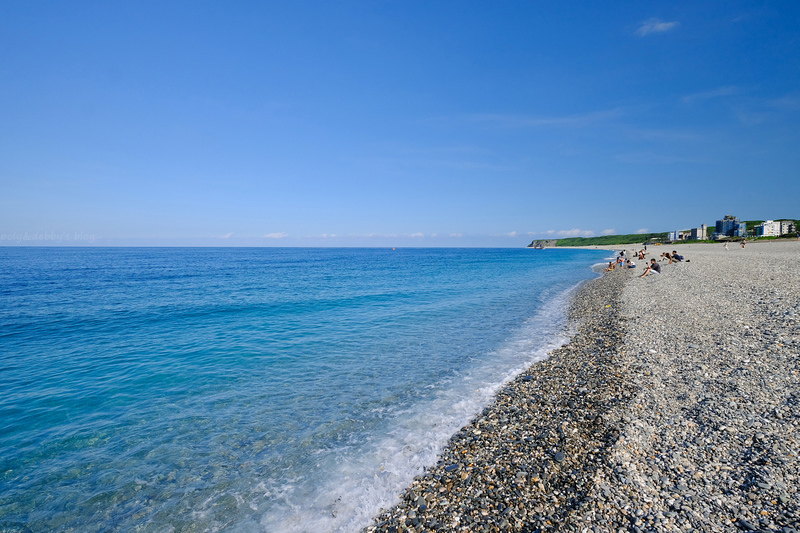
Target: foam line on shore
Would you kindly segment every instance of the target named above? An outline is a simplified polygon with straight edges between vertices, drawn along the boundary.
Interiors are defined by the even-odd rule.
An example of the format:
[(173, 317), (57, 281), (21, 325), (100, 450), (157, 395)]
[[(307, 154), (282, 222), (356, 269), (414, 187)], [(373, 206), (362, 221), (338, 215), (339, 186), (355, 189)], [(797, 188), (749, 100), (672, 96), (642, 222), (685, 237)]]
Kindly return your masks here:
[(356, 531), (371, 522), (372, 517), (384, 507), (396, 501), (399, 493), (413, 481), (414, 477), (436, 461), (449, 439), (495, 398), (498, 391), (536, 362), (546, 358), (557, 348), (567, 343), (572, 336), (567, 315), (568, 304), (584, 283), (584, 281), (553, 295), (507, 339), (490, 353), (491, 357), (464, 369), (444, 382), (432, 396), (407, 410), (394, 412), (392, 428), (382, 436), (360, 446), (356, 453), (347, 445), (326, 459), (322, 454), (317, 461), (329, 460), (324, 469), (330, 473), (330, 478), (307, 488), (302, 501), (309, 502), (304, 508), (291, 503), (300, 483), (269, 489), (271, 498), (285, 500), (262, 516), (261, 524), (265, 527), (286, 532), (335, 531)]
[(602, 531), (792, 531), (800, 527), (800, 464), (797, 451), (800, 446), (800, 276), (796, 267), (800, 254), (800, 242), (750, 243), (746, 249), (725, 250), (719, 245), (679, 245), (674, 248), (691, 261), (663, 266), (663, 275), (642, 278), (623, 268), (586, 284), (576, 296), (569, 311), (578, 331), (571, 341), (502, 388), (491, 405), (452, 438), (436, 465), (414, 480), (397, 506), (380, 514), (368, 531)]
[(617, 317), (623, 277), (606, 276), (588, 282), (576, 294), (570, 307), (570, 317), (578, 330), (569, 343), (553, 352), (546, 360), (536, 363), (499, 391), (494, 402), (450, 440), (437, 465), (415, 480), (398, 505), (379, 516), (369, 531), (413, 531), (439, 528), (448, 531), (472, 531), (540, 526), (567, 518), (590, 484), (593, 473), (604, 461), (608, 444), (616, 439), (619, 430), (605, 422), (604, 413), (624, 395), (624, 373), (615, 367), (614, 354), (622, 338)]

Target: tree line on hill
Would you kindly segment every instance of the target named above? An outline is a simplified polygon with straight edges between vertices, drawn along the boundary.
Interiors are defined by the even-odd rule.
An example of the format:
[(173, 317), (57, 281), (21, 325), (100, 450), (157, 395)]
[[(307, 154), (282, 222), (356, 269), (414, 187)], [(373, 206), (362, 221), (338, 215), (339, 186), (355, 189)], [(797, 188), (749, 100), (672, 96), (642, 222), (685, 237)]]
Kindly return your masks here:
[(651, 242), (663, 242), (667, 240), (668, 232), (662, 232), (658, 233), (631, 234), (621, 235), (609, 235), (594, 237), (575, 237), (558, 239), (556, 246), (579, 246), (602, 245), (610, 245), (640, 243)]
[[(563, 247), (572, 246), (611, 245), (646, 243), (657, 243), (668, 242), (669, 232), (658, 232), (654, 233), (643, 233), (619, 235), (608, 235), (593, 237), (574, 237), (551, 240), (534, 240), (527, 246), (531, 248), (536, 247), (539, 242), (547, 247), (554, 246), (559, 246)], [(753, 221), (745, 221), (748, 233), (751, 237), (755, 231), (755, 227), (761, 224), (764, 220), (755, 220)], [(706, 237), (710, 238), (715, 228), (715, 224), (708, 224), (709, 235)], [(800, 228), (800, 220), (794, 220), (796, 228)], [(796, 233), (792, 234), (784, 235), (780, 237), (796, 237)], [(793, 220), (791, 219), (775, 219), (778, 220)], [(774, 237), (764, 237), (767, 238), (776, 238)]]

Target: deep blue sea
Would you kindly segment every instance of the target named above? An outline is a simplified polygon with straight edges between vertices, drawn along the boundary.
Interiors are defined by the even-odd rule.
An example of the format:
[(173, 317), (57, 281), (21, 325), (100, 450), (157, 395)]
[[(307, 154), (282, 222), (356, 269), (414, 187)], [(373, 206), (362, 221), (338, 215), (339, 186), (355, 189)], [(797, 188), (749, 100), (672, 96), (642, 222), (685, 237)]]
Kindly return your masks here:
[(504, 383), (568, 339), (565, 311), (567, 299), (609, 252), (584, 250), (478, 249), (24, 248), (0, 247), (0, 528), (28, 527), (31, 531), (244, 532), (353, 532), (367, 525), (381, 508), (391, 506), (416, 474), (432, 463), (447, 439), (481, 410)]

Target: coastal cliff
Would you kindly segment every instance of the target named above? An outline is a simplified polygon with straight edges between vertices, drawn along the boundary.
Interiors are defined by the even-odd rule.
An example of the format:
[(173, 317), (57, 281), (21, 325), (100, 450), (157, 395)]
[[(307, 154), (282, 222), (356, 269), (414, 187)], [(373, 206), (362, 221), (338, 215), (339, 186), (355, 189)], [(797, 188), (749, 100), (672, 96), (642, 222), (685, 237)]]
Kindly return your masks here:
[(553, 247), (557, 246), (557, 239), (552, 239), (548, 240), (534, 240), (526, 247), (531, 248), (538, 248)]

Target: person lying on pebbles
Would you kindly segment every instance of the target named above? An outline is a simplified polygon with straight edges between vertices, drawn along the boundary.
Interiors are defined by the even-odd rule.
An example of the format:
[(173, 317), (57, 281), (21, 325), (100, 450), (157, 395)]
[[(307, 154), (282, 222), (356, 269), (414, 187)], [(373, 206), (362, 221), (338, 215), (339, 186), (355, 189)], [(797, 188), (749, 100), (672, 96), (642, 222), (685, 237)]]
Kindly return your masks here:
[(680, 262), (684, 261), (684, 256), (678, 254), (677, 251), (673, 250), (671, 255), (669, 257), (669, 261), (668, 265), (674, 262)]

